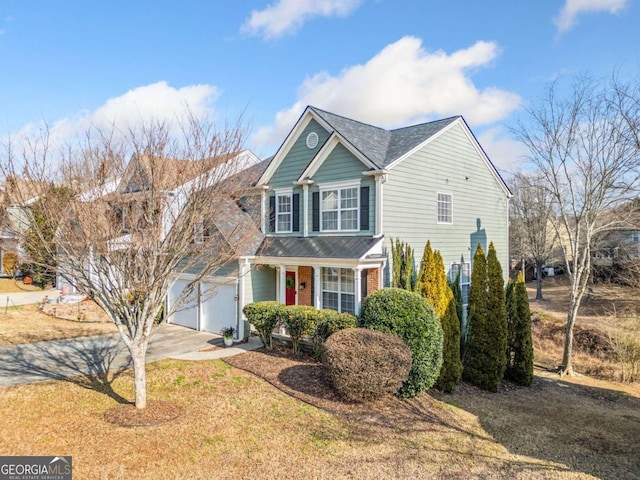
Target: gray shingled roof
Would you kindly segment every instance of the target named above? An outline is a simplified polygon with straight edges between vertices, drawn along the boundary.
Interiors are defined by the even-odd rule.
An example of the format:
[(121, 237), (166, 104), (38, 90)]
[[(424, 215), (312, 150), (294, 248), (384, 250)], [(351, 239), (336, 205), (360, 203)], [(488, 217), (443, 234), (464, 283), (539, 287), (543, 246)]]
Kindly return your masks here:
[(330, 236), (328, 237), (309, 237), (305, 238), (293, 237), (271, 237), (264, 240), (256, 255), (268, 257), (326, 258), (331, 259), (360, 259), (383, 238), (363, 237), (352, 237)]
[(347, 141), (379, 168), (384, 168), (400, 157), (425, 141), (460, 117), (456, 116), (423, 124), (391, 130), (387, 130), (344, 117), (310, 106), (308, 107), (328, 124)]

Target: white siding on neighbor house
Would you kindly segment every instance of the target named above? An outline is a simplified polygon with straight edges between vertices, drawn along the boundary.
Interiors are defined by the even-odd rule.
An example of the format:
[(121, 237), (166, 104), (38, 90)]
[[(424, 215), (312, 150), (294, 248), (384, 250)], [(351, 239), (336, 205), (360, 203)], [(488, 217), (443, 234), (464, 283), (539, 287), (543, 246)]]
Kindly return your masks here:
[[(471, 261), (477, 241), (481, 238), (485, 252), (490, 242), (494, 243), (506, 279), (508, 275), (508, 198), (506, 192), (472, 144), (461, 125), (456, 124), (413, 155), (392, 168), (383, 187), (383, 232), (385, 236), (385, 248), (389, 248), (391, 238), (398, 238), (411, 244), (414, 250), (417, 269), (426, 243), (430, 239), (432, 248), (441, 252), (447, 273), (452, 262)], [(437, 200), (439, 193), (452, 194), (452, 224), (438, 224)], [(384, 284), (388, 284), (388, 274)]]

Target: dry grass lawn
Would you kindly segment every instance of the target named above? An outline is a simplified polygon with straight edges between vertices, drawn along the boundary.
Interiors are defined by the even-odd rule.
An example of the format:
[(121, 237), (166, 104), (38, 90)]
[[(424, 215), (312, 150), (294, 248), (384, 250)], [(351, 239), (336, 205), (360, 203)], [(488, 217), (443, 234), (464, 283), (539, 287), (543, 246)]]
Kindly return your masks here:
[(41, 289), (33, 285), (26, 285), (21, 281), (16, 280), (8, 278), (0, 278), (0, 293), (17, 293), (31, 291), (37, 291)]
[[(218, 361), (190, 362), (167, 360), (148, 365), (149, 400), (174, 403), (183, 411), (177, 420), (152, 427), (124, 428), (105, 421), (105, 412), (133, 397), (130, 371), (108, 377), (48, 382), (0, 389), (0, 455), (72, 455), (75, 479), (246, 479), (388, 479), (418, 478), (503, 479), (640, 479), (640, 386), (603, 381), (586, 376), (562, 380), (556, 375), (538, 369), (531, 389), (505, 383), (497, 394), (487, 393), (463, 383), (452, 396), (434, 392), (407, 401), (391, 397), (367, 406), (342, 403), (327, 385), (322, 368), (308, 359), (274, 355), (258, 351), (229, 358), (229, 364)], [(552, 330), (563, 322), (559, 310), (564, 295), (560, 283), (555, 305), (551, 288), (546, 290), (549, 300), (533, 308), (548, 307), (535, 327), (536, 363), (558, 364), (562, 346)], [(65, 337), (75, 328), (107, 328), (112, 326), (37, 319), (37, 309), (14, 312), (27, 327), (21, 327), (15, 316), (11, 322), (0, 316), (0, 326), (15, 324), (13, 333), (0, 329), (9, 339), (38, 338), (38, 331), (62, 322)], [(593, 315), (579, 319), (579, 327), (596, 328)], [(600, 320), (605, 326), (612, 318), (602, 315)], [(626, 300), (630, 292), (615, 291)]]
[(34, 305), (21, 306), (0, 309), (0, 346), (23, 344), (47, 340), (52, 340), (118, 332), (112, 323), (96, 323), (80, 322), (58, 319), (43, 313)]
[(105, 411), (118, 404), (118, 397), (132, 398), (130, 373), (104, 383), (103, 388), (86, 389), (73, 383), (51, 382), (2, 389), (0, 408), (0, 455), (73, 455), (74, 479), (167, 479), (256, 478), (260, 479), (337, 478), (372, 479), (395, 478), (483, 478), (546, 479), (637, 478), (640, 474), (640, 393), (560, 382), (555, 379), (537, 378), (532, 389), (518, 388), (491, 395), (464, 385), (455, 395), (424, 396), (407, 402), (397, 399), (363, 408), (347, 407), (348, 415), (323, 410), (286, 394), (260, 378), (218, 361), (198, 362), (162, 361), (149, 366), (149, 393), (152, 400), (170, 401), (184, 408), (182, 416), (172, 422), (153, 427), (135, 428), (117, 427), (103, 420)]

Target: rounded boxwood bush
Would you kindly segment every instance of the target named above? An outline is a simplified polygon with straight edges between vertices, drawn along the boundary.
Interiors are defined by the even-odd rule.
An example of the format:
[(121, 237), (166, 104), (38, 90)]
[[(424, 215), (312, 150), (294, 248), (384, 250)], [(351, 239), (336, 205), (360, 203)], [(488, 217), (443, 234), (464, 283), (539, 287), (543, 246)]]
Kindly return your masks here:
[(363, 300), (362, 305), (359, 326), (397, 335), (409, 347), (413, 358), (412, 367), (408, 378), (401, 388), (396, 394), (401, 397), (413, 397), (431, 388), (438, 377), (443, 362), (443, 331), (435, 313), (425, 300), (419, 294), (398, 288), (385, 288), (372, 293)]
[(264, 345), (268, 350), (272, 349), (272, 333), (274, 329), (282, 320), (284, 314), (285, 306), (279, 302), (273, 301), (263, 301), (248, 304), (242, 309), (250, 324), (254, 326), (258, 332)]
[(293, 353), (296, 354), (300, 352), (300, 346), (301, 340), (304, 335), (311, 335), (316, 327), (319, 320), (320, 314), (318, 310), (311, 306), (299, 305), (292, 305), (285, 308), (283, 317), (286, 330), (292, 341)]
[(346, 312), (340, 313), (331, 309), (324, 309), (319, 311), (319, 318), (313, 334), (313, 338), (314, 356), (319, 360), (323, 352), (324, 342), (333, 334), (343, 329), (350, 328), (355, 328), (357, 323), (357, 316)]
[(357, 328), (347, 328), (339, 331), (329, 337), (325, 343), (325, 350), (323, 356), (323, 363), (327, 369), (329, 377), (335, 389), (346, 399), (359, 402), (375, 400), (386, 394), (393, 394), (403, 385), (411, 368), (411, 352), (401, 339), (395, 335), (367, 329)]

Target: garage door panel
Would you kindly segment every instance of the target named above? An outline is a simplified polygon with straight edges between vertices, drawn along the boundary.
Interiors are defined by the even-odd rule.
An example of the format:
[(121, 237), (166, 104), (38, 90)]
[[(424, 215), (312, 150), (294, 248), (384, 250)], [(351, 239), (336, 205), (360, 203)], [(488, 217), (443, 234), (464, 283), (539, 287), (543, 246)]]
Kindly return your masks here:
[(201, 290), (202, 294), (202, 330), (214, 333), (220, 333), (220, 330), (225, 327), (235, 327), (237, 315), (236, 284), (215, 284), (211, 282), (203, 282)]
[[(194, 329), (198, 329), (198, 295), (197, 288), (194, 288), (187, 298), (170, 317), (169, 323), (183, 326)], [(168, 298), (170, 307), (170, 309), (190, 282), (186, 280), (177, 279), (170, 289)]]

